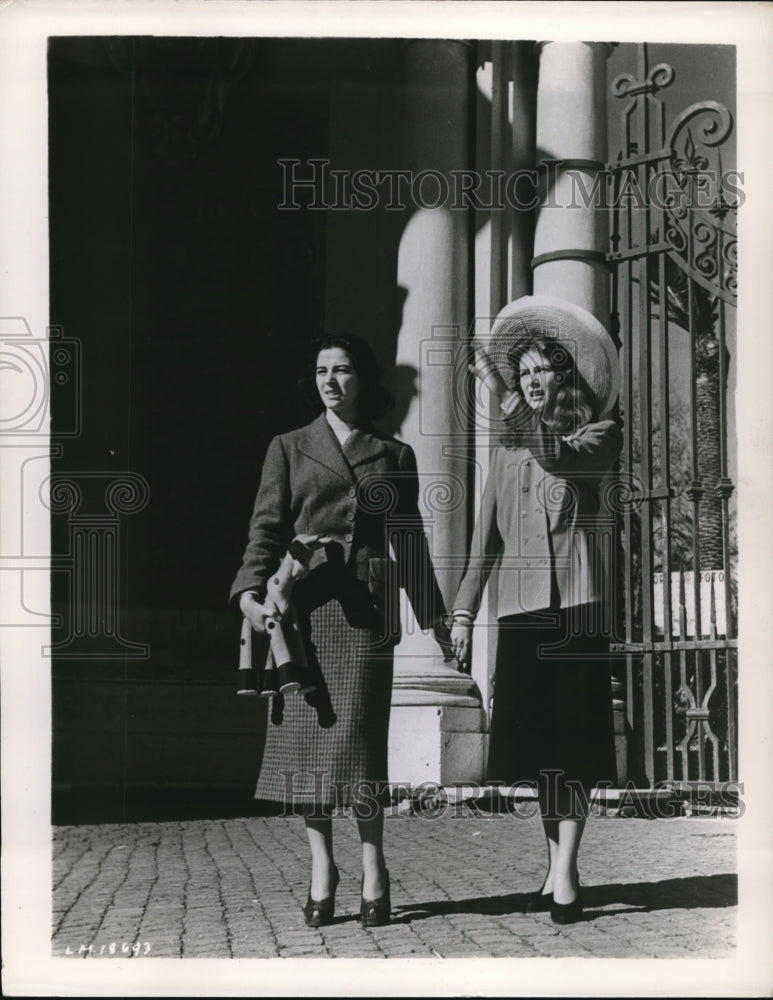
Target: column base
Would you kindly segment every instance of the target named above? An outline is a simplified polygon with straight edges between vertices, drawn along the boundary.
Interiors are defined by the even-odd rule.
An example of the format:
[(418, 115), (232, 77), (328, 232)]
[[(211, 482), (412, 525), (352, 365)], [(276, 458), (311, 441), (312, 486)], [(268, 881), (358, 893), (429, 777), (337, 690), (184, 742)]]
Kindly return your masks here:
[(412, 704), (408, 702), (409, 691), (397, 692), (392, 708), (390, 727), (389, 770), (390, 781), (415, 788), (425, 782), (446, 786), (459, 782), (482, 782), (485, 768), (486, 735), (483, 731), (483, 713), (479, 702), (475, 697), (461, 695), (439, 696), (438, 692), (413, 690), (410, 694), (413, 698)]

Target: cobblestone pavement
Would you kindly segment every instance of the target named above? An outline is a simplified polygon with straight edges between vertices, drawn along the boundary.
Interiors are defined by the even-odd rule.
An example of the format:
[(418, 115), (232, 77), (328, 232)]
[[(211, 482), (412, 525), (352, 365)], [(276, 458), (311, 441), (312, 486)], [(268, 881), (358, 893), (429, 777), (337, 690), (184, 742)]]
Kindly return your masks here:
[(734, 952), (736, 913), (736, 860), (735, 821), (719, 818), (645, 819), (598, 817), (589, 819), (580, 859), (585, 905), (583, 922), (563, 927), (552, 924), (549, 914), (523, 914), (524, 894), (540, 886), (544, 875), (544, 844), (539, 819), (478, 813), (466, 807), (434, 817), (392, 815), (385, 823), (385, 845), (392, 878), (393, 923), (382, 928), (362, 929), (357, 918), (360, 880), (359, 843), (355, 822), (343, 817), (334, 821), (336, 858), (341, 874), (335, 923), (319, 930), (306, 928), (300, 911), (308, 891), (309, 861), (302, 820), (282, 817), (57, 827), (54, 836), (53, 956), (108, 957), (121, 951), (164, 957), (468, 957), (726, 957)]

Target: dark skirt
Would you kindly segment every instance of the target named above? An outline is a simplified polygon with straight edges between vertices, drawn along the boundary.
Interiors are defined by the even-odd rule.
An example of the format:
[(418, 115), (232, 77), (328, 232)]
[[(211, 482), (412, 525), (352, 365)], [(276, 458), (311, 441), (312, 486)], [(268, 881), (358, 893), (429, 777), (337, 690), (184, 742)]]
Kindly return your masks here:
[(555, 611), (526, 614), (500, 619), (488, 761), (487, 780), (510, 785), (524, 783), (545, 787), (545, 782), (576, 782), (586, 790), (606, 781), (614, 786), (616, 777), (610, 663), (607, 642), (600, 629), (598, 604)]
[(366, 587), (355, 581), (319, 574), (312, 587), (298, 584), (294, 601), (306, 640), (307, 653), (316, 690), (309, 694), (295, 693), (274, 697), (255, 798), (279, 801), (293, 807), (316, 804), (326, 806), (368, 805), (387, 796), (388, 733), (393, 675), (393, 643), (384, 640), (383, 619), (376, 611)]

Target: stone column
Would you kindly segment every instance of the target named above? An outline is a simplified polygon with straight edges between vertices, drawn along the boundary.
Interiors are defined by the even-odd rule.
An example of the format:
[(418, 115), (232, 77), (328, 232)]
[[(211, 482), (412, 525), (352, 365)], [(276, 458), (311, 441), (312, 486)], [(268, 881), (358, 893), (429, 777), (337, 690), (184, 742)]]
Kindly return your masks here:
[[(404, 43), (406, 135), (413, 204), (398, 253), (398, 284), (407, 292), (395, 363), (415, 370), (417, 391), (398, 434), (415, 449), (420, 479), (420, 506), (440, 585), (447, 605), (453, 600), (468, 547), (469, 417), (465, 400), (457, 398), (457, 359), (466, 339), (471, 318), (472, 289), (471, 274), (474, 232), (469, 209), (453, 209), (453, 170), (469, 169), (471, 162), (471, 120), (473, 48), (469, 41), (417, 39)], [(483, 715), (472, 678), (456, 671), (454, 662), (445, 665), (433, 636), (420, 632), (405, 600), (402, 611), (404, 636), (396, 651), (390, 746), (390, 779), (415, 785), (422, 782), (480, 781), (483, 773)]]
[[(547, 183), (543, 191), (536, 226), (533, 266), (535, 294), (553, 295), (582, 306), (598, 318), (608, 330), (610, 322), (610, 278), (605, 256), (609, 248), (609, 212), (604, 206), (604, 167), (608, 153), (607, 140), (606, 61), (614, 45), (606, 43), (544, 42), (540, 44), (540, 57), (537, 111), (537, 145)], [(613, 677), (613, 699), (619, 782), (628, 776), (623, 683)]]
[(540, 46), (540, 58), (537, 106), (537, 146), (546, 180), (536, 225), (534, 256), (534, 294), (556, 295), (585, 308), (596, 316), (606, 327), (609, 323), (609, 274), (605, 259), (608, 248), (608, 210), (598, 207), (599, 189), (594, 193), (594, 184), (603, 184), (602, 171), (607, 158), (606, 96), (606, 61), (612, 46), (606, 43), (562, 42), (542, 42)]

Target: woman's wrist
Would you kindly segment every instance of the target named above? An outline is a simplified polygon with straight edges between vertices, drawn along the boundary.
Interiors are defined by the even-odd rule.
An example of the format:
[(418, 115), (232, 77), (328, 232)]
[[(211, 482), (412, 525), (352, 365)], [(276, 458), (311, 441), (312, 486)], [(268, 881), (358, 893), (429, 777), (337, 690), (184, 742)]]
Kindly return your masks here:
[(511, 390), (502, 394), (500, 398), (500, 408), (507, 417), (518, 407), (523, 398), (517, 390)]

